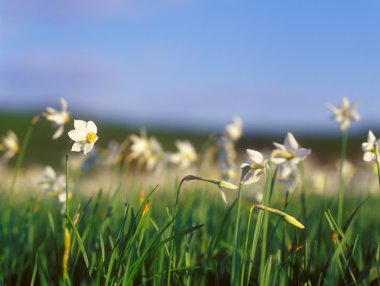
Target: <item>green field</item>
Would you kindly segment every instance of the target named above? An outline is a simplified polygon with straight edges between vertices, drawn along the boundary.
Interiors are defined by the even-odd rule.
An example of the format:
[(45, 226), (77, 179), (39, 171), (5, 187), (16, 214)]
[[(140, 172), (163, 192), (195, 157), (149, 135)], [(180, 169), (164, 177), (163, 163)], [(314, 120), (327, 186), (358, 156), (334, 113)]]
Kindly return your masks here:
[[(219, 181), (220, 175), (209, 144), (209, 135), (184, 132), (152, 131), (166, 151), (174, 149), (173, 140), (188, 138), (199, 152), (199, 159), (191, 168), (180, 170), (172, 165), (152, 172), (136, 162), (126, 164), (123, 157), (112, 164), (94, 163), (88, 169), (77, 166), (72, 155), (65, 162), (65, 154), (69, 152), (72, 143), (65, 134), (57, 141), (51, 141), (52, 127), (43, 120), (32, 126), (30, 139), (18, 155), (2, 168), (0, 179), (0, 285), (380, 285), (380, 228), (376, 211), (380, 206), (378, 178), (369, 165), (361, 162), (362, 152), (359, 146), (367, 137), (349, 138), (348, 159), (353, 162), (352, 171), (342, 171), (341, 176), (335, 162), (339, 158), (340, 137), (315, 138), (308, 136), (296, 136), (301, 145), (312, 149), (312, 159), (308, 158), (298, 166), (300, 177), (296, 186), (290, 187), (280, 179), (279, 169), (272, 164), (258, 184), (244, 185), (238, 190), (226, 190), (227, 204), (221, 199), (218, 187), (211, 183), (195, 180), (179, 182), (189, 174)], [(47, 193), (39, 189), (45, 164), (53, 166), (66, 179), (66, 195), (73, 194), (68, 204), (60, 205), (55, 192)], [(0, 118), (0, 133), (12, 128), (18, 135), (21, 146), (31, 122), (31, 116), (3, 114)], [(120, 142), (138, 129), (98, 123), (99, 148), (105, 148), (110, 139)], [(272, 148), (272, 141), (282, 142), (282, 136), (274, 135), (272, 139), (268, 136), (249, 137), (239, 141), (237, 161), (242, 160), (246, 148)], [(278, 212), (260, 210), (255, 196), (258, 192), (263, 194), (262, 204)], [(342, 218), (339, 222), (338, 195), (341, 186), (343, 191)], [(306, 227), (301, 229), (288, 221), (290, 215)], [(322, 174), (322, 184), (315, 180)], [(129, 148), (120, 155), (128, 156)]]

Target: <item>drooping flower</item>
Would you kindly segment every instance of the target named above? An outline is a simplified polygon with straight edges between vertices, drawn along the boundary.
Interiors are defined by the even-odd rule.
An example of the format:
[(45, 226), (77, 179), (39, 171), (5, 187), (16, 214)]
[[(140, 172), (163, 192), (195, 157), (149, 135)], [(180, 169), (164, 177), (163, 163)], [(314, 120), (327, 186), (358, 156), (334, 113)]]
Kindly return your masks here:
[(275, 143), (274, 144), (277, 149), (273, 150), (271, 156), (271, 161), (277, 165), (281, 165), (281, 172), (283, 177), (287, 177), (294, 169), (296, 165), (298, 165), (300, 161), (304, 160), (311, 152), (311, 149), (301, 148), (292, 133), (288, 132), (283, 144)]
[(74, 141), (71, 151), (78, 152), (84, 151), (85, 155), (92, 150), (95, 143), (98, 139), (97, 132), (97, 127), (93, 121), (88, 121), (88, 122), (81, 120), (74, 120), (74, 125), (75, 129), (68, 132), (69, 137)]
[(328, 108), (333, 114), (332, 116), (334, 121), (338, 122), (340, 124), (341, 130), (346, 130), (349, 126), (351, 121), (358, 121), (360, 120), (360, 116), (358, 112), (356, 110), (357, 105), (354, 101), (351, 105), (348, 99), (344, 97), (341, 101), (341, 103), (340, 107), (337, 107), (330, 104), (329, 103)]
[(362, 149), (364, 153), (363, 156), (363, 160), (367, 162), (372, 162), (376, 161), (376, 152), (379, 152), (378, 147), (380, 142), (380, 138), (378, 141), (372, 131), (370, 130), (368, 133), (367, 142), (362, 143)]
[(56, 193), (65, 192), (66, 184), (65, 177), (64, 175), (60, 175), (58, 176), (55, 171), (51, 166), (46, 166), (44, 170), (43, 180), (39, 182), (39, 185), (41, 189), (45, 192), (52, 193)]
[(174, 164), (178, 165), (180, 168), (185, 169), (187, 168), (193, 163), (197, 160), (197, 154), (192, 144), (188, 141), (184, 141), (176, 140), (175, 144), (178, 150), (178, 152), (171, 154), (169, 160)]
[(9, 130), (6, 135), (1, 138), (0, 145), (0, 151), (3, 151), (4, 153), (3, 157), (7, 160), (13, 157), (19, 152), (20, 148), (18, 143), (18, 139), (16, 135), (13, 131)]
[(246, 174), (243, 178), (243, 183), (246, 184), (250, 184), (258, 182), (263, 174), (265, 174), (266, 171), (268, 167), (267, 161), (264, 157), (261, 152), (254, 150), (248, 149), (246, 150), (248, 157), (248, 162), (242, 163), (240, 167), (242, 168), (244, 173), (244, 169), (246, 170)]
[(225, 128), (224, 135), (231, 140), (235, 142), (240, 139), (241, 135), (242, 137), (243, 127), (243, 122), (241, 118), (239, 117), (235, 117), (232, 123), (228, 124)]
[(57, 128), (52, 137), (53, 139), (57, 139), (58, 138), (63, 134), (64, 130), (64, 125), (70, 122), (70, 116), (68, 111), (67, 110), (68, 105), (65, 99), (61, 98), (60, 101), (61, 105), (61, 109), (62, 110), (58, 111), (53, 108), (49, 107), (46, 108), (46, 112), (43, 113), (43, 114), (47, 120), (52, 122)]
[(235, 185), (226, 181), (220, 180), (222, 181), (218, 181), (218, 186), (221, 193), (222, 198), (225, 203), (227, 203), (226, 194), (225, 196), (224, 189), (232, 190), (236, 190), (238, 187)]

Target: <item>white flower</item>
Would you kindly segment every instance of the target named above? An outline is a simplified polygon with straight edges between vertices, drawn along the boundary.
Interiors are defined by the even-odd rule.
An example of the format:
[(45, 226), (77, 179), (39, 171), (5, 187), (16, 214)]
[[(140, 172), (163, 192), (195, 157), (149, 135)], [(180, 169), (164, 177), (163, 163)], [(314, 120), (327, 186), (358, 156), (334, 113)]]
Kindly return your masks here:
[(376, 152), (378, 152), (378, 146), (380, 142), (380, 140), (376, 140), (376, 138), (372, 131), (370, 130), (368, 133), (367, 142), (362, 143), (362, 149), (364, 153), (363, 156), (363, 160), (367, 162), (372, 162), (376, 161)]
[(267, 161), (261, 153), (255, 150), (247, 149), (246, 151), (248, 156), (249, 162), (247, 163), (242, 163), (240, 167), (247, 170), (247, 172), (244, 177), (243, 180), (244, 184), (250, 184), (258, 182), (263, 174), (265, 174), (267, 167), (268, 169)]
[(13, 157), (19, 152), (20, 148), (18, 143), (18, 139), (16, 135), (13, 131), (9, 130), (6, 135), (1, 138), (0, 145), (0, 151), (4, 151), (4, 155), (5, 159), (9, 159)]
[(61, 111), (58, 111), (53, 108), (49, 107), (46, 108), (46, 112), (42, 114), (46, 117), (46, 119), (52, 122), (56, 125), (57, 129), (51, 138), (55, 139), (59, 138), (63, 133), (65, 124), (69, 123), (70, 119), (70, 116), (67, 110), (68, 106), (66, 100), (62, 98), (60, 99), (61, 107)]
[(53, 193), (65, 192), (66, 184), (65, 177), (66, 176), (62, 175), (57, 176), (55, 170), (50, 166), (46, 166), (44, 170), (44, 178), (43, 180), (39, 182), (39, 184), (42, 190), (46, 192)]
[(184, 141), (176, 140), (175, 144), (178, 150), (178, 152), (171, 154), (169, 158), (170, 162), (174, 164), (179, 165), (180, 168), (184, 169), (188, 168), (191, 164), (197, 160), (197, 155), (194, 148), (190, 142), (188, 141)]
[(69, 137), (74, 141), (71, 151), (78, 152), (84, 151), (85, 155), (92, 150), (95, 143), (98, 139), (97, 132), (97, 127), (93, 121), (86, 122), (82, 120), (74, 120), (74, 125), (75, 129), (68, 132)]
[(141, 136), (133, 135), (129, 136), (132, 143), (130, 147), (130, 153), (128, 156), (129, 160), (137, 159), (140, 163), (146, 164), (146, 167), (149, 171), (155, 168), (158, 163), (163, 157), (163, 151), (161, 145), (157, 140), (157, 139), (153, 137), (147, 138), (146, 132), (143, 129), (141, 132)]
[(225, 127), (225, 131), (224, 133), (229, 139), (233, 141), (237, 141), (242, 135), (243, 127), (243, 123), (241, 118), (239, 117), (235, 117), (233, 121), (234, 122), (229, 124)]
[(310, 149), (302, 148), (299, 145), (292, 133), (288, 132), (283, 144), (275, 143), (274, 144), (277, 149), (273, 150), (271, 156), (271, 161), (277, 165), (281, 165), (281, 172), (283, 177), (287, 177), (293, 170), (298, 163), (303, 160), (311, 153)]
[(336, 122), (340, 123), (341, 129), (342, 130), (346, 130), (349, 126), (351, 121), (359, 121), (361, 116), (357, 113), (356, 108), (357, 104), (355, 103), (350, 104), (349, 100), (348, 99), (344, 97), (341, 101), (341, 103), (340, 107), (337, 107), (332, 105), (328, 105), (328, 107), (333, 114), (333, 118)]

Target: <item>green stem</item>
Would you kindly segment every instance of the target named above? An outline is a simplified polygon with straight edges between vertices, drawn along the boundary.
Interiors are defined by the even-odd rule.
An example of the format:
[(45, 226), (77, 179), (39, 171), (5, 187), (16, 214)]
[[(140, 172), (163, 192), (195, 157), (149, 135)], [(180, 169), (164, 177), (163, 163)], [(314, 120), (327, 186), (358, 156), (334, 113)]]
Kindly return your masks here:
[(343, 220), (344, 190), (344, 177), (343, 170), (347, 152), (347, 130), (343, 130), (342, 133), (341, 157), (339, 175), (339, 183), (338, 204), (338, 223), (341, 227), (342, 226)]
[(237, 281), (237, 264), (238, 244), (239, 238), (238, 236), (239, 232), (240, 216), (241, 202), (242, 192), (241, 192), (243, 184), (243, 177), (245, 173), (243, 169), (240, 181), (238, 190), (237, 207), (235, 222), (235, 227), (233, 241), (233, 247), (232, 266), (231, 279), (230, 284), (233, 285), (238, 285), (240, 281)]
[(378, 176), (379, 188), (380, 186), (380, 169), (379, 154), (378, 155), (379, 151), (379, 147), (377, 143), (375, 145), (375, 152), (376, 160), (377, 170)]
[[(69, 216), (70, 207), (69, 200), (69, 184), (68, 180), (69, 176), (68, 169), (69, 169), (68, 164), (68, 154), (66, 154), (66, 163), (65, 167), (66, 171), (66, 189), (65, 187), (66, 195), (66, 212), (68, 218)], [(68, 226), (68, 222), (67, 220), (67, 224)]]
[[(249, 281), (251, 274), (255, 258), (259, 237), (263, 222), (264, 216), (264, 212), (260, 212), (258, 215), (254, 232), (249, 261), (248, 273), (246, 277), (247, 277), (247, 281)], [(266, 179), (264, 190), (263, 198), (263, 202), (265, 203), (269, 201), (270, 192), (272, 188), (272, 181), (275, 175), (271, 169), (270, 167), (270, 171)]]
[[(252, 206), (249, 211), (249, 215), (247, 224), (247, 228), (245, 240), (243, 252), (243, 259), (242, 257), (243, 262), (242, 269), (241, 274), (242, 272), (242, 277), (240, 285), (242, 286), (247, 284), (249, 283), (244, 283), (245, 281), (245, 275), (244, 277), (246, 265), (249, 264), (249, 261), (246, 256), (247, 251), (248, 247), (248, 241), (250, 229), (251, 220), (252, 216), (253, 208)], [(247, 280), (248, 282), (248, 277)]]
[[(173, 216), (173, 223), (171, 233), (171, 235), (172, 239), (174, 236), (176, 224), (176, 220), (178, 209), (178, 205), (180, 190), (184, 182), (187, 181), (194, 179), (198, 179), (198, 177), (192, 176), (185, 176), (181, 181), (178, 187), (176, 197)], [(174, 248), (174, 239), (170, 240), (170, 246), (168, 266), (167, 273), (167, 286), (171, 285), (171, 276), (172, 264)]]

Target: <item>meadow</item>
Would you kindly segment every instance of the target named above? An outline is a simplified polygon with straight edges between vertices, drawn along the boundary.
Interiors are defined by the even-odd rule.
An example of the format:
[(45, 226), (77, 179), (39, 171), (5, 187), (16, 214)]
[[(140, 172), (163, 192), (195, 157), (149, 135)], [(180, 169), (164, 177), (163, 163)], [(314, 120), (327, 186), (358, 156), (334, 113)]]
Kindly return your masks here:
[[(299, 137), (295, 134), (283, 132), (282, 138), (258, 137), (244, 138), (242, 120), (236, 119), (217, 134), (193, 134), (183, 131), (176, 132), (158, 131), (152, 136), (151, 132), (71, 119), (64, 101), (61, 110), (48, 109), (37, 116), (1, 114), (2, 153), (0, 183), (0, 285), (380, 285), (380, 230), (376, 210), (380, 204), (378, 141), (372, 132), (353, 139), (348, 133), (350, 121), (359, 120), (353, 106), (343, 99), (340, 107), (330, 108), (339, 126), (336, 137)], [(15, 139), (5, 132), (13, 129), (20, 141), (9, 142)]]

